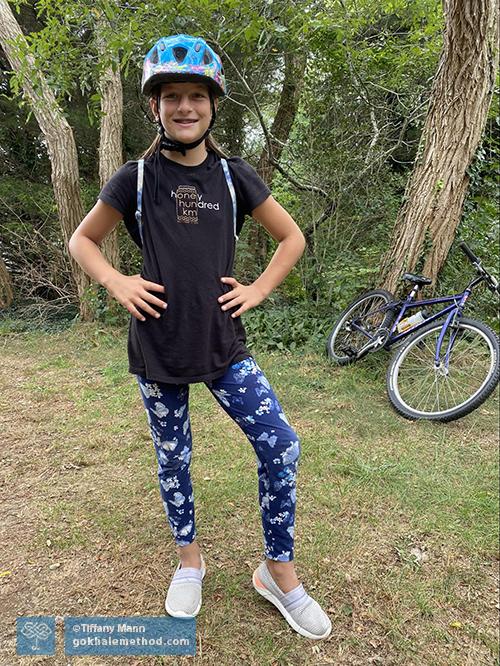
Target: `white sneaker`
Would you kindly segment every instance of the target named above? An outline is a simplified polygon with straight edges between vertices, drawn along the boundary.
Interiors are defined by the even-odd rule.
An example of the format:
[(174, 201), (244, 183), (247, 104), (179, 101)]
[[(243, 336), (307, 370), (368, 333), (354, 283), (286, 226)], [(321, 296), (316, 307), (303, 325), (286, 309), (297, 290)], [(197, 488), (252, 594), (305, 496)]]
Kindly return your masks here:
[(201, 568), (189, 567), (181, 567), (180, 561), (175, 571), (170, 584), (165, 601), (165, 609), (168, 614), (174, 617), (190, 618), (195, 616), (199, 613), (202, 602), (202, 581), (206, 572), (206, 568), (203, 556), (201, 556)]
[(254, 572), (252, 580), (255, 590), (262, 596), (275, 605), (292, 628), (300, 634), (311, 639), (324, 639), (330, 634), (332, 627), (331, 622), (328, 616), (314, 599), (308, 595), (301, 584), (287, 593), (283, 593), (272, 577), (265, 561), (264, 560)]

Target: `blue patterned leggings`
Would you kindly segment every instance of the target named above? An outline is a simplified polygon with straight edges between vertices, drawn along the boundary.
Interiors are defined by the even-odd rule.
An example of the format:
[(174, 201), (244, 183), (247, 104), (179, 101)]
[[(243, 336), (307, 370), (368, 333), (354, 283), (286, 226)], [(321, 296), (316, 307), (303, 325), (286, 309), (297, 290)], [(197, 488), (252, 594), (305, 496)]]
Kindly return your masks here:
[[(224, 376), (206, 384), (220, 405), (240, 427), (254, 448), (257, 460), (259, 498), (262, 520), (265, 556), (273, 560), (290, 561), (293, 557), (297, 462), (300, 454), (299, 438), (290, 425), (267, 379), (254, 359), (250, 357), (230, 366)], [(189, 468), (192, 452), (192, 440), (188, 405), (189, 384), (166, 384), (136, 375), (140, 388), (156, 453), (161, 496), (171, 530), (178, 546), (189, 545), (195, 538), (194, 500)]]

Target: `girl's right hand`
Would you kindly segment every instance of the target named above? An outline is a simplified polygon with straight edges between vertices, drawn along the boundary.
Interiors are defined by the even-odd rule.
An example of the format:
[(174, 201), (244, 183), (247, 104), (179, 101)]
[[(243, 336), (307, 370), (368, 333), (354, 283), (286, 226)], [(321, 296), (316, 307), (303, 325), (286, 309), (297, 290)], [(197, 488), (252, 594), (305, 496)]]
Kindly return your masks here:
[(145, 321), (145, 316), (136, 308), (139, 307), (145, 312), (157, 318), (161, 316), (160, 312), (151, 307), (149, 303), (156, 305), (165, 310), (168, 305), (159, 298), (150, 293), (146, 290), (165, 292), (165, 286), (144, 279), (140, 274), (129, 276), (118, 274), (111, 279), (106, 285), (108, 292), (135, 317), (141, 321)]

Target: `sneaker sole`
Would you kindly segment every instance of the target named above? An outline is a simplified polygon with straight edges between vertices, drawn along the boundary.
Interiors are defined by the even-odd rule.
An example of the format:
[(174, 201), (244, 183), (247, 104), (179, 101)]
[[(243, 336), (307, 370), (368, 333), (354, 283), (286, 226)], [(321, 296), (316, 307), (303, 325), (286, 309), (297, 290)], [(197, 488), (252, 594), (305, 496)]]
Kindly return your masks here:
[(172, 611), (169, 607), (165, 600), (165, 610), (170, 616), (179, 618), (184, 619), (188, 619), (196, 617), (199, 612), (201, 608), (202, 603), (200, 599), (200, 602), (196, 610), (191, 614), (186, 613), (182, 611)]
[(276, 596), (265, 587), (258, 577), (256, 571), (253, 572), (252, 580), (254, 589), (262, 596), (276, 606), (290, 626), (298, 633), (310, 639), (319, 640), (328, 637), (331, 632), (332, 627), (330, 626), (327, 632), (322, 635), (316, 635), (309, 632), (305, 629), (298, 625), (278, 599)]

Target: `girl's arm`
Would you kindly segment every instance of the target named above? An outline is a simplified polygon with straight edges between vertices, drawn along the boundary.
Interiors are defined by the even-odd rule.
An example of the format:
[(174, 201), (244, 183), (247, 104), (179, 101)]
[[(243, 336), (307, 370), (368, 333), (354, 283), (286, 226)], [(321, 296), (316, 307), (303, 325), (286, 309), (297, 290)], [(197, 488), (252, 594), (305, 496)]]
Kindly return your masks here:
[(145, 280), (140, 275), (126, 276), (119, 272), (106, 260), (99, 247), (102, 242), (123, 217), (122, 213), (99, 199), (96, 204), (83, 220), (73, 234), (68, 244), (68, 248), (71, 255), (88, 275), (106, 288), (111, 295), (137, 319), (145, 322), (145, 318), (139, 309), (157, 318), (161, 315), (150, 304), (159, 305), (163, 311), (166, 307), (166, 303), (146, 290), (165, 292), (165, 286)]
[(254, 307), (267, 298), (274, 288), (282, 282), (303, 254), (306, 245), (305, 236), (288, 212), (270, 195), (265, 201), (252, 211), (252, 217), (266, 228), (268, 232), (279, 244), (267, 267), (263, 272), (251, 285), (245, 286), (241, 284), (233, 277), (222, 277), (221, 280), (225, 283), (230, 285), (234, 288), (218, 299), (224, 310), (240, 304), (240, 308), (231, 314), (233, 318)]
[(104, 257), (99, 248), (104, 239), (111, 233), (123, 216), (118, 210), (98, 199), (96, 204), (83, 220), (73, 234), (68, 243), (68, 248), (71, 255), (88, 275), (100, 284), (107, 288), (108, 283), (114, 277), (121, 275)]

